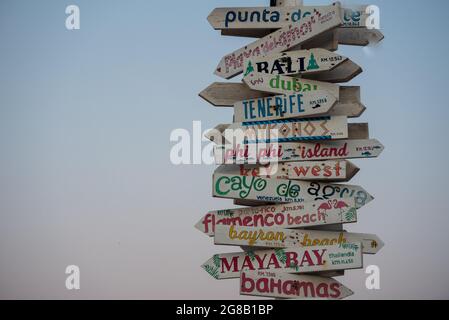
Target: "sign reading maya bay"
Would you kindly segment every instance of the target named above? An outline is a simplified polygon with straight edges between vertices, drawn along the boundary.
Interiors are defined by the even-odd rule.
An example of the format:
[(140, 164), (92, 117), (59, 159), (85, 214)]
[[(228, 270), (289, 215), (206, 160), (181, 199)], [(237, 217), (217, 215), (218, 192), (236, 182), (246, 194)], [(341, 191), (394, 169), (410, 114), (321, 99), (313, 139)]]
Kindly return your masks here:
[(293, 248), (249, 251), (232, 253), (217, 254), (212, 257), (203, 264), (202, 268), (212, 276), (217, 279), (221, 279), (238, 278), (241, 270), (272, 270), (293, 273), (304, 273), (362, 268), (362, 258), (361, 243), (351, 243), (344, 245), (336, 245), (315, 247)]
[(355, 139), (353, 140), (346, 140), (324, 141), (292, 143), (259, 144), (252, 147), (242, 144), (230, 145), (220, 145), (214, 146), (214, 153), (216, 164), (235, 164), (252, 163), (287, 162), (301, 161), (322, 160), (365, 158), (369, 158), (378, 157), (385, 147), (376, 139), (359, 140)]
[(307, 202), (300, 204), (282, 204), (243, 208), (210, 211), (199, 220), (195, 227), (201, 232), (212, 237), (215, 233), (215, 225), (231, 225), (249, 227), (268, 227), (291, 228), (299, 228), (346, 223), (353, 223), (357, 221), (357, 212), (354, 199), (347, 198), (342, 200), (324, 200), (311, 202)]
[(383, 247), (383, 243), (376, 235), (356, 233), (327, 231), (285, 229), (273, 227), (268, 228), (258, 227), (252, 227), (217, 225), (215, 229), (214, 240), (214, 244), (241, 246), (263, 248), (286, 248), (329, 245), (344, 245), (348, 243), (362, 242), (362, 252), (368, 254), (375, 254)]
[(213, 196), (223, 198), (253, 200), (265, 202), (284, 203), (300, 203), (318, 200), (330, 200), (348, 198), (354, 198), (357, 209), (363, 206), (374, 199), (369, 193), (360, 186), (333, 184), (329, 184), (318, 182), (301, 181), (271, 178), (251, 177), (229, 174), (226, 171), (228, 166), (221, 166), (213, 173)]
[(343, 299), (354, 294), (353, 292), (339, 282), (331, 278), (311, 275), (298, 275), (287, 273), (282, 273), (265, 270), (266, 271), (242, 271), (240, 279), (240, 294), (244, 295), (253, 296), (290, 299), (305, 299), (309, 298), (317, 299), (336, 300)]
[(334, 96), (325, 91), (320, 91), (273, 96), (263, 98), (249, 99), (234, 103), (234, 122), (245, 122), (260, 121), (279, 120), (283, 119), (316, 116), (327, 114), (338, 100)]
[(293, 22), (280, 29), (237, 50), (223, 57), (218, 65), (216, 69), (215, 74), (221, 77), (228, 79), (243, 72), (245, 59), (264, 56), (285, 51), (306, 41), (324, 32), (334, 28), (342, 24), (340, 8), (339, 2), (332, 5), (313, 10), (312, 14), (303, 19), (300, 23)]

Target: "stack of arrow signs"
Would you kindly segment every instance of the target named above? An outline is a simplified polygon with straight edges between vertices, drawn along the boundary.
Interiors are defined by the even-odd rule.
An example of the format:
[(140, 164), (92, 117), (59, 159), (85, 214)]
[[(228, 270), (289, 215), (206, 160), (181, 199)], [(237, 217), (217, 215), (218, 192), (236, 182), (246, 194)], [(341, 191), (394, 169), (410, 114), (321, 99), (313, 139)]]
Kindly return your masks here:
[[(245, 295), (281, 298), (343, 299), (353, 292), (333, 278), (344, 274), (345, 270), (363, 268), (363, 254), (376, 254), (384, 245), (376, 235), (353, 233), (344, 230), (342, 225), (357, 222), (357, 212), (374, 198), (360, 186), (346, 184), (360, 169), (347, 159), (378, 157), (384, 147), (379, 141), (369, 138), (367, 123), (348, 123), (348, 119), (360, 116), (366, 108), (360, 101), (360, 87), (338, 85), (352, 79), (363, 71), (359, 65), (335, 52), (339, 44), (362, 46), (382, 40), (383, 36), (378, 30), (369, 30), (364, 23), (366, 19), (365, 6), (354, 9), (342, 8), (338, 2), (327, 6), (302, 6), (302, 0), (272, 2), (272, 7), (242, 8), (220, 8), (213, 10), (207, 20), (224, 35), (252, 37), (259, 39), (223, 57), (214, 73), (226, 79), (242, 74), (242, 83), (214, 83), (199, 94), (213, 105), (234, 107), (233, 123), (219, 125), (206, 136), (217, 144), (214, 149), (216, 163), (220, 165), (213, 174), (213, 196), (232, 199), (243, 208), (210, 211), (194, 226), (208, 236), (213, 237), (215, 245), (238, 246), (243, 251), (213, 255), (201, 267), (215, 279), (240, 278), (240, 294)], [(236, 135), (237, 130), (243, 137)]]

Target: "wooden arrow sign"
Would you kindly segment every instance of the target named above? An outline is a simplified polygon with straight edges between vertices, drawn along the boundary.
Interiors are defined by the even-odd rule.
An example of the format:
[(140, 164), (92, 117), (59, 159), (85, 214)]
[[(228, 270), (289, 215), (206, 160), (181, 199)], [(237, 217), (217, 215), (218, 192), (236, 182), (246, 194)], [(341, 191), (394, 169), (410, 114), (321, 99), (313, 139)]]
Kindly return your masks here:
[(228, 125), (221, 124), (211, 131), (212, 135), (208, 133), (205, 136), (216, 142), (216, 136), (219, 131), (226, 139), (227, 133), (232, 139), (236, 139), (238, 143), (264, 143), (319, 140), (344, 139), (348, 137), (348, 127), (347, 118), (343, 116), (337, 116), (335, 117), (323, 117), (300, 119), (291, 119), (253, 122), (235, 123)]
[(281, 95), (270, 97), (254, 99), (250, 99), (237, 102), (234, 105), (234, 122), (265, 121), (307, 117), (328, 114), (333, 106), (336, 104), (337, 100), (334, 96), (324, 91), (316, 91), (312, 92), (285, 95)]
[(383, 40), (384, 36), (381, 31), (376, 29), (358, 28), (339, 28), (336, 33), (338, 40), (339, 44), (348, 45), (364, 46), (373, 45), (378, 43)]
[(308, 50), (291, 51), (267, 56), (259, 58), (250, 59), (245, 62), (245, 75), (250, 74), (251, 72), (271, 74), (272, 75), (300, 75), (304, 78), (310, 79), (310, 77), (321, 81), (332, 82), (344, 82), (349, 81), (357, 75), (362, 72), (361, 67), (345, 57), (324, 49), (312, 49)]
[(250, 44), (223, 57), (216, 69), (215, 74), (221, 77), (228, 79), (243, 72), (243, 59), (264, 56), (285, 51), (310, 39), (326, 31), (336, 27), (342, 24), (340, 13), (340, 5), (337, 3), (330, 6), (326, 6), (314, 11), (301, 22), (291, 23), (280, 29)]
[(254, 164), (258, 163), (287, 162), (321, 160), (353, 159), (356, 158), (369, 158), (378, 157), (385, 147), (375, 138), (370, 140), (347, 140), (327, 141), (296, 143), (282, 143), (263, 145), (259, 145), (255, 148), (250, 148), (249, 145), (218, 145), (214, 147), (214, 153), (216, 164), (243, 164), (247, 163)]
[(213, 196), (223, 198), (253, 200), (277, 203), (300, 203), (318, 200), (341, 200), (344, 198), (354, 198), (358, 209), (374, 199), (366, 190), (359, 186), (333, 184), (329, 184), (318, 182), (311, 182), (281, 179), (273, 179), (258, 177), (248, 177), (230, 174), (226, 171), (230, 170), (224, 165), (216, 169), (213, 175)]
[(293, 248), (273, 250), (263, 250), (221, 254), (215, 255), (203, 264), (202, 268), (212, 276), (217, 279), (221, 279), (238, 278), (241, 270), (273, 270), (292, 273), (304, 273), (339, 270), (362, 268), (362, 255), (360, 243), (352, 243), (354, 244), (340, 246), (339, 245), (303, 248)]
[[(273, 96), (273, 94), (249, 89), (248, 86), (243, 83), (229, 83), (215, 82), (201, 92), (199, 96), (215, 106), (231, 107), (236, 103), (245, 100), (255, 99), (257, 103), (261, 102), (257, 99)], [(339, 100), (336, 105), (335, 104), (328, 115), (337, 116), (359, 117), (364, 111), (366, 109), (360, 101), (360, 87), (356, 86), (340, 86), (340, 95)]]
[(240, 294), (242, 295), (289, 299), (317, 299), (336, 300), (343, 299), (354, 294), (352, 291), (339, 282), (331, 278), (311, 275), (298, 275), (286, 273), (280, 273), (269, 271), (242, 271), (240, 281)]
[(357, 213), (354, 199), (348, 198), (340, 201), (344, 201), (346, 205), (337, 207), (338, 202), (325, 200), (316, 201), (299, 204), (284, 204), (263, 206), (247, 208), (219, 210), (207, 212), (194, 227), (209, 236), (213, 236), (215, 232), (215, 225), (255, 226), (266, 227), (295, 228), (314, 227), (326, 225), (331, 225), (343, 223), (353, 223), (357, 221)]
[(260, 91), (277, 94), (291, 94), (307, 92), (311, 92), (319, 90), (323, 90), (334, 96), (338, 101), (340, 93), (340, 87), (335, 84), (305, 79), (286, 76), (275, 75), (253, 72), (251, 72), (244, 77), (243, 81), (250, 89)]
[[(322, 6), (295, 6), (293, 7), (244, 7), (216, 8), (210, 13), (207, 19), (212, 27), (216, 30), (235, 30), (241, 32), (247, 30), (260, 30), (264, 32), (263, 35), (270, 33), (270, 30), (282, 28), (292, 23), (299, 23), (307, 17), (313, 14), (317, 10), (327, 9)], [(342, 27), (362, 27), (366, 26), (365, 21), (368, 16), (366, 13), (366, 6), (355, 9), (341, 8), (341, 14), (343, 22)]]
[(349, 243), (362, 243), (362, 252), (366, 254), (375, 254), (385, 245), (376, 235), (370, 234), (309, 230), (300, 230), (276, 228), (250, 227), (237, 226), (215, 225), (214, 243), (217, 245), (224, 245), (245, 246), (261, 248), (286, 248), (331, 245), (340, 245), (344, 246)]
[(350, 180), (359, 170), (359, 168), (347, 160), (325, 160), (321, 161), (307, 161), (287, 163), (273, 163), (265, 165), (253, 164), (226, 165), (229, 171), (236, 175), (261, 177), (313, 181), (311, 180), (334, 182), (345, 182)]

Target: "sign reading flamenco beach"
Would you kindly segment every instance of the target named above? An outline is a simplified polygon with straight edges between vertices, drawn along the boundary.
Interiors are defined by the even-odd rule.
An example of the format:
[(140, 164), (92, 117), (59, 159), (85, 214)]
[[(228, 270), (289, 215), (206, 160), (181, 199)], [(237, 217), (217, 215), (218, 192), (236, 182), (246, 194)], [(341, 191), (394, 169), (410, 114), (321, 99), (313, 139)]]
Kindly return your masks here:
[(335, 104), (337, 100), (334, 96), (325, 91), (318, 91), (285, 95), (281, 95), (263, 98), (249, 99), (234, 103), (234, 122), (241, 122), (264, 121), (303, 117), (310, 116), (317, 116), (329, 113), (329, 111)]
[(285, 51), (310, 39), (326, 31), (336, 27), (342, 24), (340, 8), (340, 4), (337, 3), (330, 6), (324, 6), (313, 10), (312, 14), (308, 16), (300, 22), (293, 22), (278, 30), (262, 38), (257, 40), (250, 44), (223, 57), (216, 69), (215, 74), (221, 77), (228, 79), (242, 72), (244, 67), (244, 59), (260, 57)]
[(383, 243), (376, 235), (356, 233), (327, 231), (285, 229), (273, 227), (267, 228), (217, 225), (215, 230), (214, 243), (218, 245), (228, 245), (252, 247), (263, 248), (287, 248), (315, 246), (332, 245), (342, 245), (359, 242), (362, 243), (362, 252), (368, 254), (375, 254), (383, 247)]
[(300, 204), (284, 204), (221, 210), (211, 211), (201, 218), (195, 226), (199, 230), (203, 233), (209, 236), (214, 236), (216, 225), (231, 225), (249, 227), (267, 227), (290, 228), (301, 228), (314, 226), (329, 225), (344, 223), (353, 223), (357, 221), (357, 213), (354, 199), (349, 198), (339, 201), (335, 200), (331, 201), (327, 200), (308, 202)]
[(309, 275), (298, 275), (286, 273), (281, 273), (269, 271), (242, 271), (240, 279), (240, 294), (244, 295), (266, 297), (290, 299), (317, 299), (336, 300), (343, 299), (354, 294), (353, 292), (339, 282), (331, 278)]
[(301, 203), (318, 200), (330, 200), (346, 198), (354, 198), (356, 207), (359, 208), (363, 206), (374, 199), (363, 187), (343, 184), (330, 184), (314, 182), (278, 179), (273, 178), (271, 179), (253, 176), (249, 177), (231, 174), (227, 172), (227, 166), (221, 166), (213, 173), (213, 196), (223, 198), (254, 200), (263, 202), (286, 203)]
[(232, 145), (220, 145), (214, 146), (214, 154), (216, 163), (221, 164), (266, 163), (279, 161), (284, 162), (322, 160), (365, 158), (369, 158), (378, 157), (385, 147), (376, 139), (368, 139), (366, 140), (345, 140), (289, 143), (261, 144), (251, 148), (247, 145), (242, 144)]
[(362, 268), (362, 255), (360, 242), (346, 245), (339, 245), (314, 247), (261, 250), (220, 254), (216, 254), (202, 265), (203, 269), (216, 279), (221, 279), (238, 278), (241, 270), (272, 270), (293, 273), (303, 273)]

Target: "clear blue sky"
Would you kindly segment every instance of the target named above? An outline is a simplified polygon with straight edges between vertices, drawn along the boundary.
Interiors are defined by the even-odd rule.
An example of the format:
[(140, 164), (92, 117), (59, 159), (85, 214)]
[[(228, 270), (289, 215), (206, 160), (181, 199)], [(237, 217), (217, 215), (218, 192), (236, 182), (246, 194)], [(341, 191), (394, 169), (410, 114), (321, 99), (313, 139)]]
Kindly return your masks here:
[[(208, 25), (206, 17), (213, 8), (228, 6), (265, 6), (269, 1), (255, 0), (188, 1), (48, 0), (37, 1), (1, 0), (0, 8), (0, 298), (238, 298), (238, 280), (214, 281), (199, 266), (214, 253), (232, 251), (236, 249), (216, 247), (192, 226), (208, 210), (232, 207), (230, 201), (211, 198), (211, 177), (213, 166), (172, 166), (169, 160), (169, 133), (176, 128), (191, 128), (193, 120), (202, 120), (204, 129), (232, 120), (232, 109), (215, 108), (196, 95), (213, 81), (222, 81), (212, 73), (223, 55), (248, 43), (249, 39), (222, 37)], [(378, 255), (365, 257), (365, 264), (380, 265), (382, 291), (365, 290), (363, 270), (349, 272), (339, 280), (356, 292), (355, 298), (449, 298), (449, 259), (447, 255), (449, 215), (447, 125), (449, 118), (447, 87), (449, 45), (447, 41), (449, 2), (445, 0), (422, 2), (406, 0), (373, 0), (381, 9), (381, 28), (386, 38), (375, 48), (341, 47), (339, 51), (363, 67), (364, 72), (350, 83), (362, 86), (362, 100), (368, 109), (358, 121), (369, 121), (371, 135), (387, 147), (379, 159), (356, 161), (362, 171), (352, 180), (366, 189), (377, 198), (360, 212), (359, 222), (347, 230), (378, 234), (387, 244)], [(71, 263), (81, 267), (81, 291), (71, 293), (65, 289), (65, 267)], [(65, 30), (65, 6), (76, 3), (81, 9), (81, 31)], [(304, 4), (327, 4), (309, 0)]]

